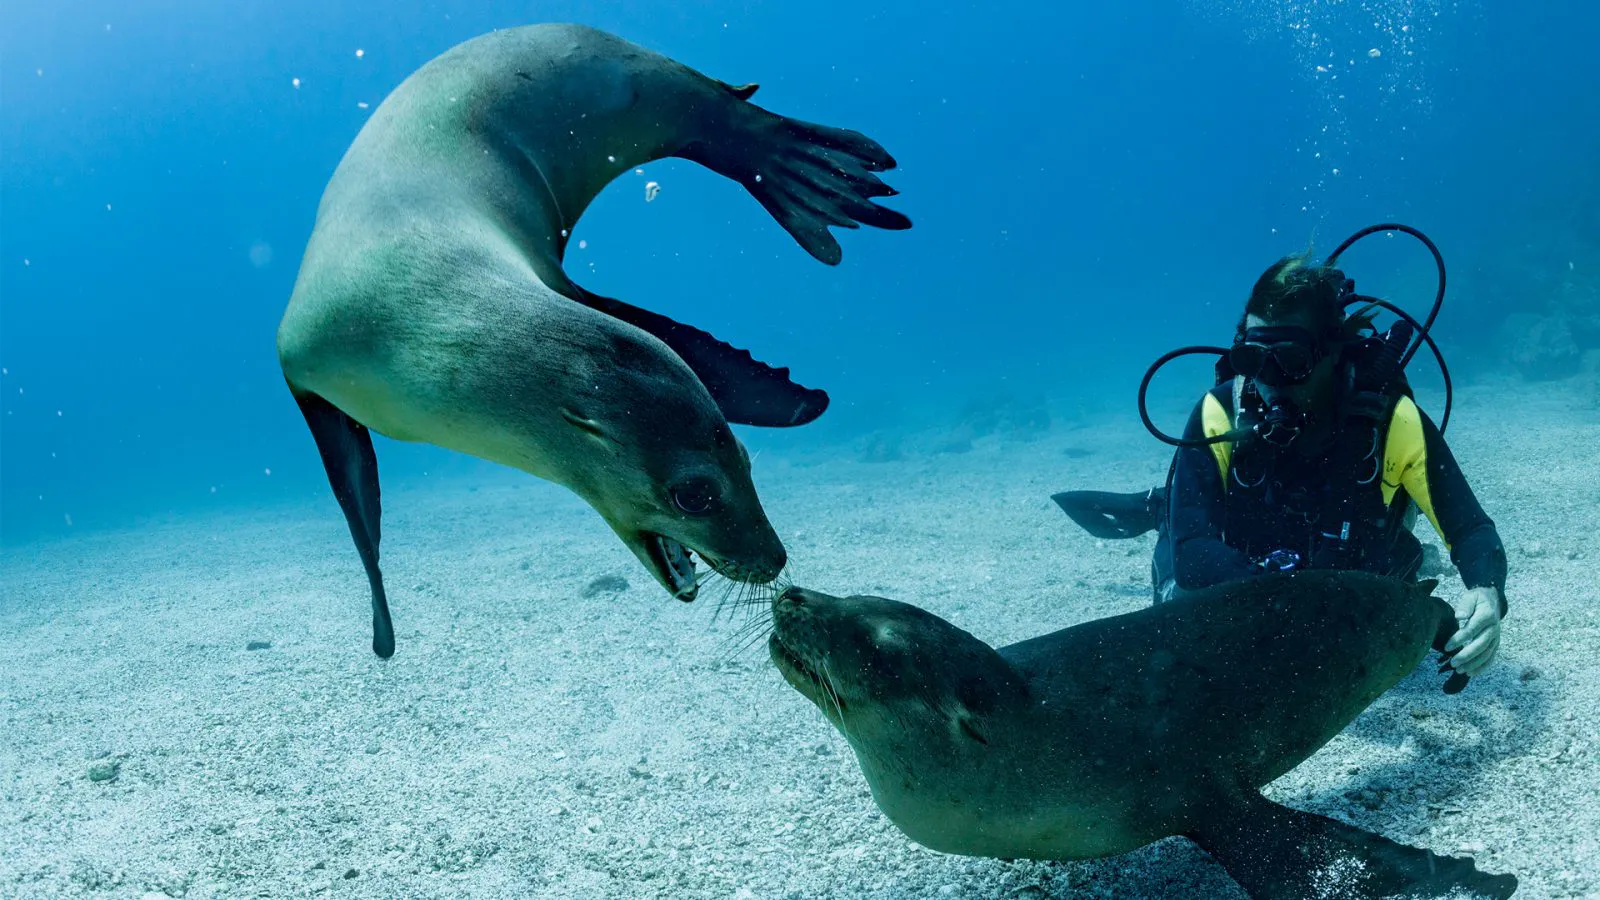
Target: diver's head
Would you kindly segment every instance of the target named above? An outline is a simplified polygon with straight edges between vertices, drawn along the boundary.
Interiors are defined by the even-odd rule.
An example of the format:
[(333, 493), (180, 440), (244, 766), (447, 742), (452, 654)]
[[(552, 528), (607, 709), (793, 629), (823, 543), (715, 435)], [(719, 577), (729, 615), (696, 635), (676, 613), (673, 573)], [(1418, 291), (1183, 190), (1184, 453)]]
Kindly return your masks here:
[(1341, 270), (1308, 262), (1308, 254), (1283, 257), (1266, 270), (1255, 283), (1236, 331), (1229, 359), (1235, 372), (1253, 381), (1264, 402), (1270, 407), (1288, 406), (1314, 420), (1331, 409), (1335, 400), (1335, 375), (1343, 345), (1349, 339), (1343, 305), (1351, 286)]

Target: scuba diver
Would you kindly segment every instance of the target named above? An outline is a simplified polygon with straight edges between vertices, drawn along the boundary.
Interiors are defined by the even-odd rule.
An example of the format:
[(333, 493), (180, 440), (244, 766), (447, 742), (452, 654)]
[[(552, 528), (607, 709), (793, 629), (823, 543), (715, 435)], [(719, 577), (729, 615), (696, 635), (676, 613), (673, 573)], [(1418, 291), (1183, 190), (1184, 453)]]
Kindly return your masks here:
[[(1422, 545), (1410, 529), (1420, 508), (1447, 547), (1467, 590), (1453, 603), (1460, 629), (1444, 648), (1457, 690), (1492, 661), (1498, 649), (1508, 563), (1503, 545), (1443, 439), (1452, 393), (1448, 371), (1428, 332), (1444, 298), (1444, 263), (1435, 245), (1419, 230), (1387, 223), (1355, 233), (1319, 265), (1306, 254), (1281, 258), (1258, 277), (1229, 347), (1187, 347), (1167, 353), (1150, 367), (1139, 390), (1140, 417), (1157, 438), (1177, 447), (1165, 487), (1129, 494), (1076, 490), (1052, 497), (1083, 528), (1100, 538), (1129, 538), (1157, 530), (1151, 580), (1156, 604), (1191, 590), (1271, 571), (1320, 568), (1357, 569), (1414, 580), (1422, 561)], [(1439, 289), (1432, 312), (1424, 325), (1387, 301), (1355, 294), (1354, 282), (1335, 266), (1340, 254), (1362, 236), (1389, 229), (1411, 233), (1429, 246), (1439, 267)], [(1191, 353), (1217, 353), (1217, 384), (1196, 403), (1182, 438), (1166, 436), (1150, 421), (1144, 397), (1152, 376), (1168, 360)], [(1403, 369), (1424, 341), (1431, 347), (1443, 373), (1447, 392), (1443, 424), (1437, 427), (1415, 402)], [(1387, 333), (1378, 334), (1372, 320), (1380, 308), (1401, 317)]]

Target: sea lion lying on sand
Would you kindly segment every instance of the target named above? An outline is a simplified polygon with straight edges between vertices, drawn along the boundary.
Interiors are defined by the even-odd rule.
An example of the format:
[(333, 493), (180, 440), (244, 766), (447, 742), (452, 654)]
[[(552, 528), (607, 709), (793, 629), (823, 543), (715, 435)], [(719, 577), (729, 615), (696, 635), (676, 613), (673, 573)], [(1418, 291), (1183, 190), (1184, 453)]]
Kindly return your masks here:
[(1518, 885), (1515, 876), (1480, 873), (1471, 859), (1440, 856), (1319, 815), (1291, 809), (1263, 798), (1259, 789), (1304, 761), (1453, 634), (1457, 624), (1450, 604), (1431, 595), (1435, 580), (1413, 584), (1361, 572), (1305, 571), (1234, 581), (1174, 601), (1088, 622), (996, 650), (935, 615), (908, 604), (875, 597), (834, 597), (790, 586), (773, 599), (772, 658), (787, 681), (819, 707), (849, 741), (880, 809), (909, 837), (938, 852), (1003, 858), (1076, 859), (1121, 854), (1171, 835), (1187, 836), (1213, 855), (1253, 898), (1446, 896), (1458, 890), (1508, 898)]

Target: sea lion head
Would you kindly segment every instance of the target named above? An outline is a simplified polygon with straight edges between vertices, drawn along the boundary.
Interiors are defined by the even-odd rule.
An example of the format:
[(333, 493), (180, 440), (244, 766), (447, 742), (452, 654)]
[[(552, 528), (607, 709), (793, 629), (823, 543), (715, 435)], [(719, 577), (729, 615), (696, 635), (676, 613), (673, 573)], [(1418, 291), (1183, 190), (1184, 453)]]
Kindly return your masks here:
[(787, 563), (786, 550), (764, 511), (751, 476), (751, 459), (704, 385), (669, 351), (642, 335), (618, 337), (623, 350), (613, 355), (604, 377), (579, 379), (594, 387), (574, 398), (561, 412), (580, 446), (566, 454), (564, 480), (600, 514), (667, 592), (685, 601), (694, 599), (699, 583), (691, 551), (719, 574), (736, 581), (762, 583), (773, 581)]
[(910, 604), (873, 596), (835, 597), (797, 587), (788, 587), (773, 599), (773, 632), (769, 641), (770, 654), (786, 680), (815, 704), (849, 741), (865, 767), (892, 770), (908, 782), (940, 770), (967, 771), (988, 752), (994, 722), (1029, 701), (1023, 678), (987, 644), (937, 616)]

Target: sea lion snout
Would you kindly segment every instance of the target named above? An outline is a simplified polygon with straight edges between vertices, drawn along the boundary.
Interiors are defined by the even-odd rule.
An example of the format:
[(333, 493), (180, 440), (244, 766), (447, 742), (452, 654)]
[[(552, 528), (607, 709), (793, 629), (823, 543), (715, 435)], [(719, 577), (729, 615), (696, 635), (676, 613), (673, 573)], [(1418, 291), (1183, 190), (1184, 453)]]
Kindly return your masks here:
[(720, 574), (738, 581), (761, 584), (769, 583), (777, 578), (787, 564), (787, 552), (774, 531), (768, 539), (760, 544), (743, 549), (737, 557), (721, 559), (716, 567)]
[(815, 596), (812, 592), (798, 586), (791, 585), (778, 593), (774, 599), (777, 603), (788, 603), (798, 606), (802, 606), (811, 598)]
[(773, 619), (774, 634), (793, 649), (822, 650), (828, 643), (828, 627), (820, 620), (827, 617), (830, 603), (838, 599), (795, 585), (789, 585), (774, 595), (771, 603)]

